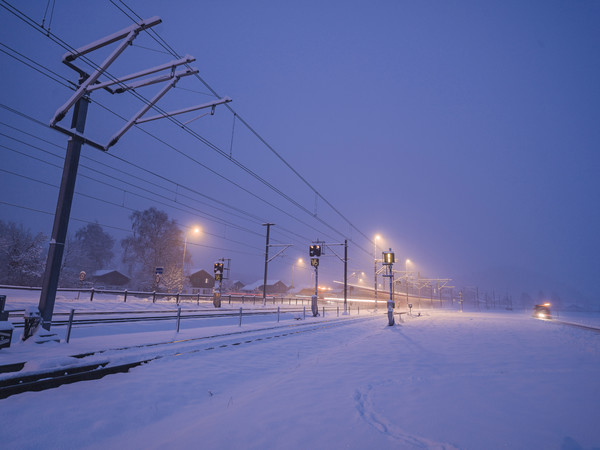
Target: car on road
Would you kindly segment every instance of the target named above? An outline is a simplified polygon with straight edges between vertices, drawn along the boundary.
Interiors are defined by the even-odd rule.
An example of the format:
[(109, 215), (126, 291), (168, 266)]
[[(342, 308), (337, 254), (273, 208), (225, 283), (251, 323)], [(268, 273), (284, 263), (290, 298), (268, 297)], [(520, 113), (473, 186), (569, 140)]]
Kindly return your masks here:
[(551, 319), (552, 317), (551, 311), (550, 308), (550, 303), (546, 303), (542, 304), (538, 304), (534, 306), (533, 311), (533, 317), (535, 317), (541, 319)]

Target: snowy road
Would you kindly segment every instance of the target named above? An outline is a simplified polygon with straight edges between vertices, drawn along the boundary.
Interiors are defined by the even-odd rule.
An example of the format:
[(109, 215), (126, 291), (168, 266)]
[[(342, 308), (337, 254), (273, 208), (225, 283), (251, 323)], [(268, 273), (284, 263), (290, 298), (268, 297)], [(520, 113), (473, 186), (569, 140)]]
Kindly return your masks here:
[(187, 354), (162, 359), (101, 380), (78, 383), (43, 392), (20, 394), (0, 401), (0, 430), (5, 448), (262, 448), (310, 449), (353, 448), (458, 448), (473, 449), (592, 448), (600, 446), (600, 430), (596, 423), (600, 413), (600, 339), (597, 333), (532, 319), (523, 314), (447, 313), (408, 319), (404, 324), (387, 328), (385, 317), (338, 328), (222, 348), (218, 351)]

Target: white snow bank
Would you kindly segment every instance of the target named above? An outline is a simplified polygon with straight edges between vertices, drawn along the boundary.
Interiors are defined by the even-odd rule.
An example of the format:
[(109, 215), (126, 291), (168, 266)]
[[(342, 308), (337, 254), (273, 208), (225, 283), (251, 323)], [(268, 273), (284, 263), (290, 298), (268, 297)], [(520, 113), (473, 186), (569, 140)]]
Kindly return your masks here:
[(386, 317), (348, 326), (166, 358), (99, 380), (68, 385), (38, 393), (26, 393), (0, 400), (3, 448), (284, 448), (288, 449), (441, 448), (590, 448), (600, 446), (600, 429), (596, 424), (600, 413), (600, 346), (597, 334), (513, 314), (480, 314), (441, 313), (409, 319), (402, 326), (386, 327)]

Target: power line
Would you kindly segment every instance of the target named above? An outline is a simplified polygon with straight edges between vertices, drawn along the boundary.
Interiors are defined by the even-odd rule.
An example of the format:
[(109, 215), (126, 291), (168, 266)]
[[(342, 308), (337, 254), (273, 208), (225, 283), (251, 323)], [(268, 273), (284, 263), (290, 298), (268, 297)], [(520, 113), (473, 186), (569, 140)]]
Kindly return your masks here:
[[(209, 199), (222, 205), (230, 208), (243, 214), (246, 214), (253, 219), (264, 222), (264, 220), (231, 205), (217, 200), (211, 197), (209, 197), (189, 187), (180, 185), (165, 177), (126, 160), (113, 154), (105, 153), (107, 155), (118, 160), (137, 168), (170, 183), (180, 186), (193, 193)], [(0, 103), (0, 107), (29, 120), (48, 129), (48, 125), (26, 114), (20, 112)], [(262, 199), (255, 194), (239, 185), (240, 188), (252, 195), (262, 200), (270, 206), (281, 211), (282, 212), (289, 215), (288, 213), (267, 201)], [(280, 227), (281, 230), (299, 238), (306, 242), (311, 240), (308, 238), (300, 235), (292, 231), (288, 230), (284, 227)], [(236, 185), (238, 184), (221, 175), (206, 166), (206, 169), (232, 183)], [(158, 140), (165, 145), (169, 146), (171, 145), (167, 143), (149, 133), (146, 133)], [(84, 159), (94, 160), (86, 156), (83, 156)], [(51, 143), (53, 145), (62, 148), (56, 144)], [(114, 114), (118, 116), (118, 114), (111, 111)], [(290, 217), (294, 218), (291, 214)], [(31, 136), (31, 134), (25, 133)]]
[[(252, 134), (253, 134), (285, 165), (319, 197), (329, 206), (354, 229), (360, 233), (366, 239), (370, 241), (370, 239), (356, 227), (336, 208), (290, 164), (246, 121), (228, 104), (225, 104), (232, 114), (240, 120)], [(174, 57), (182, 58), (153, 28), (144, 30), (147, 34), (156, 36), (155, 40), (164, 48), (171, 52)], [(222, 98), (199, 74), (195, 74), (195, 77), (200, 80), (211, 93), (217, 98)], [(122, 0), (117, 0), (141, 21), (142, 18), (137, 13)], [(118, 7), (114, 0), (109, 1), (135, 23), (136, 22), (131, 16), (124, 12), (122, 8)]]
[[(49, 69), (44, 66), (40, 65), (29, 58), (26, 57), (20, 53), (8, 46), (2, 43), (0, 43), (1, 46), (6, 48), (32, 63), (31, 64), (27, 62), (8, 52), (6, 50), (0, 49), (0, 53), (1, 52), (18, 61), (43, 75), (53, 80), (67, 88), (72, 90), (76, 90), (74, 87), (75, 84), (58, 74)], [(52, 76), (38, 68), (33, 65), (32, 64), (38, 65), (48, 72), (52, 73), (55, 77)], [(59, 78), (68, 82), (66, 83), (58, 79)]]
[[(76, 194), (80, 196), (121, 208), (134, 212), (139, 210), (133, 208), (127, 207), (111, 201), (91, 195), (79, 191), (75, 191)], [(58, 186), (54, 184), (33, 178), (28, 176), (4, 169), (0, 168), (0, 172), (6, 173), (48, 186), (58, 189)], [(234, 243), (257, 250), (261, 251), (261, 248), (253, 246), (243, 242), (227, 238), (227, 241)], [(220, 239), (225, 239), (225, 238), (216, 234), (204, 230), (203, 233)], [(175, 221), (176, 225), (183, 226), (180, 222)]]
[[(363, 236), (368, 242), (372, 243), (374, 242), (359, 229), (335, 207), (310, 183), (270, 145), (255, 129), (228, 104), (224, 105), (236, 118), (242, 122), (251, 133), (261, 142), (312, 191), (320, 198), (353, 229)], [(174, 57), (182, 58), (154, 29), (146, 29), (145, 31), (150, 37), (155, 36), (154, 40), (166, 50), (168, 50)], [(221, 98), (217, 92), (197, 73), (194, 76), (217, 98)], [(137, 13), (122, 0), (117, 0), (141, 21), (142, 18)], [(136, 23), (134, 19), (116, 4), (114, 0), (109, 1), (133, 22)], [(285, 196), (285, 198), (290, 201), (308, 214), (312, 215), (310, 211), (304, 207), (289, 199)], [(367, 251), (355, 243), (362, 250), (367, 253)], [(329, 225), (322, 221), (324, 225), (329, 226)], [(235, 162), (234, 158), (228, 158)], [(227, 156), (223, 152), (222, 156)], [(251, 170), (249, 173), (254, 174)], [(262, 182), (264, 180), (259, 177)]]
[[(215, 171), (179, 149), (167, 143), (163, 140), (153, 135), (142, 128), (136, 127), (155, 139), (214, 174), (228, 181), (232, 184), (279, 211), (287, 215), (300, 223), (311, 228), (319, 232), (316, 228), (301, 220), (284, 210), (267, 201), (260, 196), (252, 192)], [(235, 159), (229, 159), (231, 161), (263, 183), (303, 210), (312, 217), (328, 227), (335, 232), (340, 233), (336, 229), (322, 220), (322, 219), (311, 214), (309, 210), (303, 207), (281, 191), (276, 188)], [(226, 153), (213, 144), (172, 117), (167, 117), (170, 121), (176, 124), (209, 147), (226, 157)], [(38, 31), (37, 23), (27, 15), (4, 0), (1, 1), (6, 4), (2, 6), (30, 26)], [(77, 51), (53, 33), (48, 32), (43, 34), (65, 49), (71, 51)], [(127, 91), (148, 105), (149, 101), (133, 90)], [(82, 56), (81, 59), (92, 67), (97, 69), (98, 67), (95, 63), (85, 56)], [(94, 102), (123, 120), (127, 120), (108, 108), (107, 108), (96, 101)], [(115, 81), (119, 81), (105, 70), (104, 74)], [(166, 113), (155, 104), (153, 108), (162, 113)], [(11, 10), (5, 5), (10, 6)], [(322, 233), (329, 237), (326, 233)]]
[[(210, 148), (216, 151), (268, 187), (288, 201), (302, 210), (321, 223), (337, 233), (342, 234), (335, 228), (317, 216), (312, 214), (309, 210), (238, 161), (228, 156), (225, 152), (202, 136), (172, 118), (169, 119), (178, 125), (194, 137), (202, 142)], [(38, 29), (34, 21), (16, 8), (3, 0), (3, 7), (23, 21), (35, 29)], [(201, 163), (195, 159), (159, 138), (155, 137), (158, 140), (201, 166), (226, 179), (226, 178)], [(64, 48), (70, 50), (74, 50), (72, 47), (53, 34), (48, 31), (45, 35)], [(177, 53), (156, 33), (152, 31), (157, 37), (155, 40), (172, 54), (177, 56)], [(246, 126), (266, 145), (283, 161), (285, 162), (281, 156), (275, 152), (273, 148), (267, 144), (266, 140), (250, 127), (247, 122), (243, 121)], [(314, 229), (312, 226), (307, 224), (296, 217), (268, 202), (266, 203), (303, 224)], [(311, 185), (303, 178), (301, 179), (321, 198), (331, 207), (332, 205)], [(216, 93), (200, 76), (196, 77), (212, 92), (216, 95)], [(234, 182), (233, 184), (263, 201), (263, 199)], [(147, 103), (147, 100), (134, 92), (132, 92), (137, 98)], [(92, 66), (96, 65), (87, 58), (81, 58)], [(355, 245), (366, 253), (369, 253), (355, 242), (351, 240)], [(345, 217), (341, 216), (355, 229), (360, 232), (357, 228), (352, 225)], [(234, 111), (230, 108), (231, 112), (239, 117)], [(294, 170), (290, 165), (286, 163), (290, 169)], [(333, 208), (339, 216), (340, 212)], [(108, 72), (106, 75), (113, 78)], [(11, 9), (4, 5), (8, 5)], [(138, 127), (138, 129), (146, 131)], [(364, 233), (360, 233), (365, 237)]]
[[(216, 222), (258, 236), (262, 237), (262, 234), (228, 221), (223, 220), (185, 204), (179, 203), (180, 204), (190, 209), (190, 210), (168, 204), (168, 203), (147, 197), (140, 194), (106, 182), (97, 178), (91, 177), (89, 175), (81, 174), (81, 177), (94, 181), (123, 192), (131, 194), (143, 199), (185, 212), (190, 213), (212, 216)], [(0, 144), (0, 147), (21, 155), (38, 161), (54, 167), (60, 169), (61, 166), (35, 157), (12, 148)], [(112, 178), (156, 196), (169, 200), (168, 198), (154, 192), (116, 178), (106, 174), (102, 175)], [(136, 209), (126, 207), (122, 205), (82, 193), (81, 191), (76, 191), (79, 195), (83, 195), (93, 199), (130, 210), (135, 211)], [(17, 141), (43, 152), (47, 153), (58, 158), (59, 156), (38, 147), (17, 140)], [(99, 172), (91, 168), (82, 164), (80, 166), (90, 171)], [(47, 184), (45, 182), (28, 177), (21, 176), (30, 180)], [(16, 175), (15, 173), (0, 169), (2, 171)], [(11, 137), (0, 133), (1, 136)], [(49, 186), (58, 187), (49, 183)], [(243, 246), (248, 244), (241, 243)]]

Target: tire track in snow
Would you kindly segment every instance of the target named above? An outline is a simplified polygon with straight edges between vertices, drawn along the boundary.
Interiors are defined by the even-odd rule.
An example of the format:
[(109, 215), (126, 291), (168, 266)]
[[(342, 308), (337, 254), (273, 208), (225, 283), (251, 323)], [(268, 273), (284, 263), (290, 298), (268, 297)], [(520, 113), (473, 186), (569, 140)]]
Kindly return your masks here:
[[(443, 450), (457, 450), (458, 448), (451, 444), (436, 442), (426, 438), (409, 433), (397, 425), (391, 422), (383, 415), (378, 413), (372, 399), (373, 390), (377, 387), (370, 383), (365, 390), (356, 390), (354, 396), (357, 411), (363, 420), (380, 432), (399, 442), (400, 445), (415, 448), (419, 448)], [(380, 385), (387, 383), (378, 383)]]

